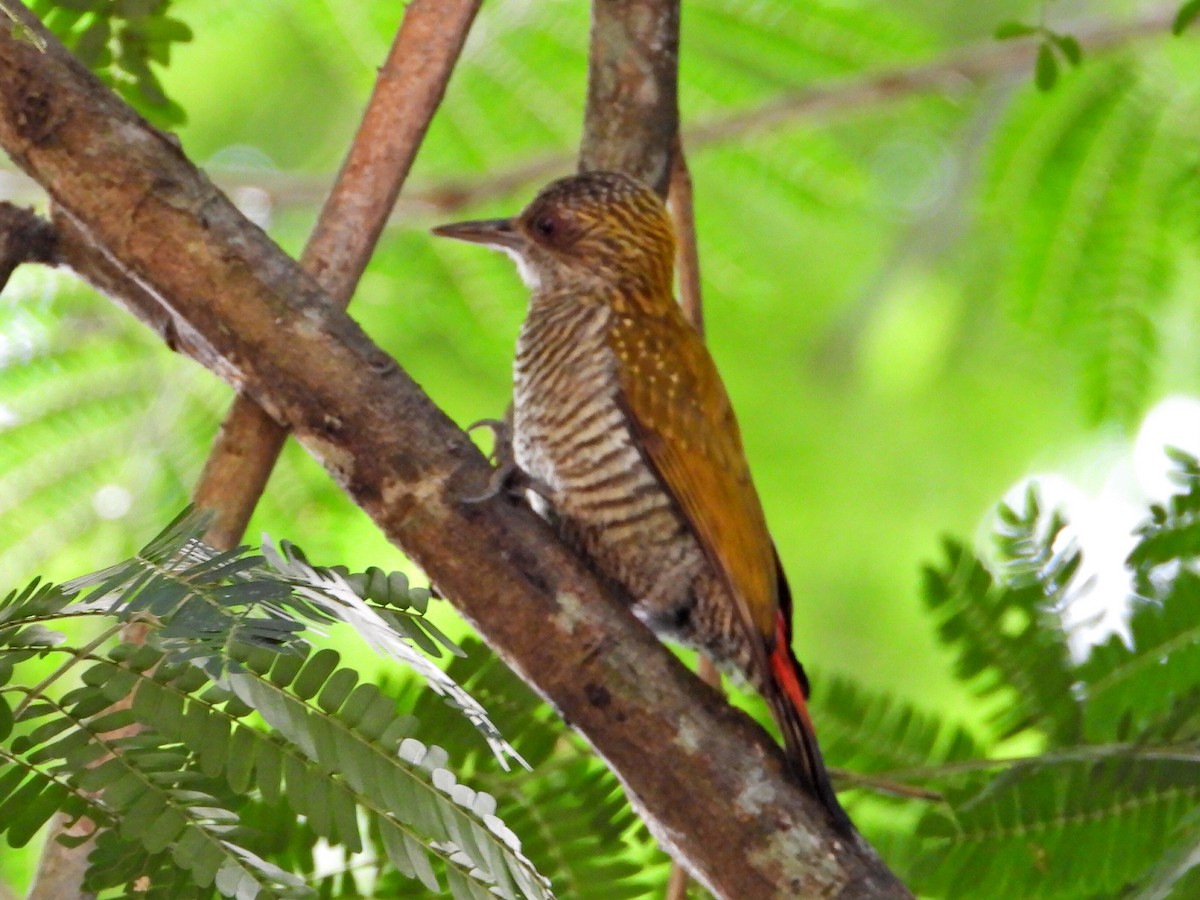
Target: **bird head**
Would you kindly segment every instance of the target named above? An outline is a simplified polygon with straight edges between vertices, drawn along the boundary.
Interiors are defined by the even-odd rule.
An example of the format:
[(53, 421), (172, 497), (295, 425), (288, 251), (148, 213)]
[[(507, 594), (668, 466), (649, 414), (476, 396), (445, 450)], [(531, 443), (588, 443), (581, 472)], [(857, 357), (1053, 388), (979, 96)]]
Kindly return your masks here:
[(432, 230), (437, 235), (482, 244), (512, 255), (526, 284), (536, 292), (554, 293), (590, 291), (600, 287), (626, 284), (650, 291), (665, 289), (669, 297), (674, 253), (674, 240), (671, 220), (662, 201), (649, 187), (622, 173), (593, 171), (560, 179), (546, 186), (521, 213), (514, 218), (472, 221), (443, 225)]

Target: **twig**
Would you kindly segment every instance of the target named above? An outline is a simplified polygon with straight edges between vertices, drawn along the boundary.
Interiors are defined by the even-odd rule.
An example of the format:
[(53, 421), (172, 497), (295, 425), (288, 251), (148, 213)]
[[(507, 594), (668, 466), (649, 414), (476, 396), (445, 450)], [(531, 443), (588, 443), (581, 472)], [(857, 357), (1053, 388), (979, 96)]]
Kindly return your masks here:
[[(704, 324), (698, 251), (696, 238), (692, 182), (680, 136), (676, 133), (673, 143), (673, 156), (668, 195), (669, 207), (673, 218), (676, 241), (676, 266), (680, 294), (679, 301), (688, 320), (700, 335), (704, 335)], [(678, 862), (672, 862), (666, 893), (666, 900), (685, 900), (690, 879), (687, 869)], [(707, 684), (722, 692), (721, 675), (714, 662), (706, 655), (700, 654), (696, 673)]]
[[(374, 249), (446, 87), (481, 0), (411, 0), (388, 57), (381, 68), (358, 131), (299, 262), (340, 306), (346, 307)], [(210, 544), (224, 550), (237, 544), (262, 493), (288, 433), (251, 400), (239, 394), (228, 413), (193, 494), (196, 505), (216, 512), (204, 539)]]
[(1111, 743), (1068, 747), (1027, 756), (974, 759), (929, 766), (914, 767), (878, 773), (879, 777), (903, 782), (928, 780), (1003, 768), (1097, 761), (1119, 757), (1192, 763), (1200, 763), (1200, 748), (1194, 744), (1164, 745), (1145, 745), (1134, 743)]
[(830, 769), (830, 773), (836, 782), (844, 782), (853, 787), (868, 789), (878, 793), (911, 799), (917, 799), (938, 802), (944, 799), (942, 794), (934, 790), (920, 787), (875, 774), (869, 773), (859, 773), (841, 769)]
[[(685, 131), (689, 145), (702, 146), (800, 120), (838, 115), (924, 93), (955, 94), (1002, 76), (1030, 77), (1039, 45), (1033, 40), (991, 41), (953, 52), (924, 64), (864, 75), (821, 86), (786, 93), (758, 107), (698, 125)], [(1178, 3), (1171, 3), (1153, 8), (1129, 22), (1090, 21), (1065, 29), (1078, 39), (1087, 56), (1118, 49), (1133, 40), (1153, 36), (1168, 36)]]
[(676, 270), (678, 275), (680, 302), (686, 317), (700, 335), (705, 332), (697, 239), (696, 233), (692, 182), (681, 140), (677, 134), (674, 143), (673, 161), (668, 198), (677, 242), (676, 253)]

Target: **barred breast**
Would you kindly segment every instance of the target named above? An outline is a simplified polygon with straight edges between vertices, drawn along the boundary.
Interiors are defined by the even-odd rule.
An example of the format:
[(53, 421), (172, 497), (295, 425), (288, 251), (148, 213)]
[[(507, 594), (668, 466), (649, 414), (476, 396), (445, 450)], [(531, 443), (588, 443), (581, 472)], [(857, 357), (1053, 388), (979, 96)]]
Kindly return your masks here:
[(634, 611), (656, 630), (690, 642), (690, 620), (698, 582), (708, 567), (698, 542), (686, 526), (675, 505), (643, 458), (617, 396), (616, 362), (606, 339), (611, 310), (604, 304), (584, 305), (570, 297), (554, 303), (535, 303), (520, 333), (514, 370), (513, 450), (517, 465), (548, 488), (549, 498), (530, 497), (541, 514), (552, 513), (563, 536), (603, 575), (622, 585), (635, 601)]

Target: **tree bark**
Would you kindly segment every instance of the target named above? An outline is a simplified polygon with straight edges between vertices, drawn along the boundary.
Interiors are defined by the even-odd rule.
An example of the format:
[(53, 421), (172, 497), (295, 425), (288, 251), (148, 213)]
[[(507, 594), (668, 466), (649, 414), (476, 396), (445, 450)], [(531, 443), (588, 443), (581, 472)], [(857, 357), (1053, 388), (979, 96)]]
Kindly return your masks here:
[(153, 304), (152, 317), (167, 316), (182, 348), (256, 401), (279, 424), (289, 427), (399, 547), (416, 560), (505, 660), (577, 727), (625, 783), (631, 798), (655, 833), (715, 894), (726, 897), (901, 897), (909, 895), (864, 842), (840, 839), (819, 806), (787, 776), (780, 752), (763, 731), (690, 675), (530, 512), (499, 499), (476, 505), (460, 502), (487, 482), (490, 470), (473, 444), (319, 287), (191, 165), (173, 142), (150, 127), (77, 63), (31, 16), (16, 13), (45, 48), (0, 28), (0, 145), (47, 190), (59, 208), (143, 293), (123, 297), (130, 304)]
[(679, 44), (679, 0), (593, 0), (589, 56), (588, 93), (579, 163), (580, 170), (619, 170), (640, 179), (665, 197), (671, 172), (671, 151), (678, 128), (677, 79)]

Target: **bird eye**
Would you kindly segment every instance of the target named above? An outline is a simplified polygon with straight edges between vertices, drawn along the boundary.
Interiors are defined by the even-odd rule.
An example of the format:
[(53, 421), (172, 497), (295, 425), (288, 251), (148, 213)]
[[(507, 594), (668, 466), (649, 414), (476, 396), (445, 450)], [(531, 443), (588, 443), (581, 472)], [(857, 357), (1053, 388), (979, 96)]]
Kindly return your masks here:
[(546, 238), (552, 237), (555, 233), (557, 229), (557, 222), (550, 216), (544, 215), (536, 218), (532, 224), (535, 232), (540, 236)]

